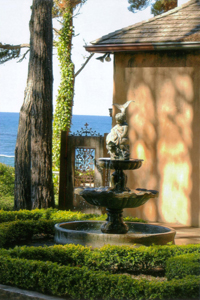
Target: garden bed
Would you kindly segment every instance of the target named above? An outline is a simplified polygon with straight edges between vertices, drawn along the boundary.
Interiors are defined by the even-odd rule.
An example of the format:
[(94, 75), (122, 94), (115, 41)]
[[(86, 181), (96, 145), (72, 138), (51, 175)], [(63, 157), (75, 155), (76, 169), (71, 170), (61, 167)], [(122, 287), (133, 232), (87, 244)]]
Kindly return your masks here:
[[(40, 292), (50, 295), (80, 299), (141, 299), (198, 299), (199, 295), (199, 286), (200, 276), (194, 272), (194, 259), (199, 262), (200, 245), (175, 246), (175, 245), (143, 247), (136, 248), (129, 246), (111, 246), (107, 245), (99, 249), (92, 250), (88, 247), (84, 247), (79, 245), (55, 245), (43, 247), (30, 247), (37, 236), (37, 245), (45, 243), (43, 238), (52, 240), (54, 233), (54, 224), (58, 222), (75, 220), (90, 219), (102, 219), (106, 216), (101, 216), (87, 215), (79, 213), (65, 212), (60, 212), (56, 210), (37, 210), (33, 211), (28, 211), (10, 212), (0, 211), (0, 241), (1, 245), (0, 254), (0, 283), (3, 284)], [(177, 265), (180, 265), (179, 256), (184, 255), (181, 261), (191, 261), (190, 268), (184, 268), (184, 278), (179, 278), (180, 271), (176, 273)], [(170, 259), (173, 261), (173, 279), (170, 280), (171, 273), (166, 268)], [(19, 242), (28, 244), (28, 246), (7, 248), (19, 244)]]

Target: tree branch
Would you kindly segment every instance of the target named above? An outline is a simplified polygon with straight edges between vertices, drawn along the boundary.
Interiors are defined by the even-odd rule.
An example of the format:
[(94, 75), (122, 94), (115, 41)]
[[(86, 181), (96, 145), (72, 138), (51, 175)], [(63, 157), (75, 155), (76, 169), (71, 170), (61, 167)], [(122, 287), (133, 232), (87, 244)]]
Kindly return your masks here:
[(21, 59), (20, 57), (20, 60), (17, 62), (21, 62), (24, 58), (26, 58), (27, 53), (30, 51), (30, 47), (23, 55)]
[(7, 50), (15, 50), (23, 48), (30, 48), (30, 44), (22, 44), (16, 45), (4, 44), (0, 43), (0, 48)]
[(75, 77), (80, 74), (80, 73), (84, 68), (92, 57), (93, 57), (94, 53), (92, 53), (87, 59), (79, 70), (75, 73), (74, 77)]
[(17, 45), (5, 44), (0, 43), (0, 64), (2, 64), (10, 60), (15, 59), (20, 57), (22, 47), (23, 48), (28, 48), (28, 51), (26, 51), (26, 52), (19, 61), (21, 61), (26, 57), (26, 53), (27, 54), (30, 49), (30, 45), (28, 44), (21, 44)]
[(55, 28), (52, 29), (56, 32), (56, 34), (60, 35), (60, 31)]

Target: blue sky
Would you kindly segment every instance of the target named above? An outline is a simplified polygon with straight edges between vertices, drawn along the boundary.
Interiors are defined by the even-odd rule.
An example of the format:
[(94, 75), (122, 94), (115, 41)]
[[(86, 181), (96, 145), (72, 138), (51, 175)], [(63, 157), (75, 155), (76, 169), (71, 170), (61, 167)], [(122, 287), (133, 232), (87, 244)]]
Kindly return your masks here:
[[(79, 69), (84, 61), (84, 57), (90, 55), (85, 50), (83, 46), (100, 37), (105, 34), (152, 17), (149, 7), (144, 11), (134, 14), (128, 11), (128, 0), (87, 0), (74, 19), (75, 33), (77, 35), (73, 40), (73, 44), (72, 59), (75, 64), (75, 71)], [(102, 63), (94, 59), (100, 55), (96, 54), (85, 68), (77, 77), (75, 81), (75, 92), (73, 114), (92, 115), (108, 115), (108, 108), (112, 106), (113, 74), (113, 61)], [(29, 23), (31, 12), (30, 7), (33, 0), (0, 0), (0, 37), (2, 43), (20, 44), (29, 42)], [(28, 67), (28, 57), (23, 62), (19, 63), (15, 61), (8, 62), (0, 66), (0, 111), (9, 112), (19, 112), (22, 105), (26, 83)], [(54, 78), (54, 92), (53, 103), (55, 108), (56, 97), (60, 78), (59, 64), (56, 54), (56, 50), (54, 50), (53, 62)], [(59, 26), (54, 22), (54, 28)]]

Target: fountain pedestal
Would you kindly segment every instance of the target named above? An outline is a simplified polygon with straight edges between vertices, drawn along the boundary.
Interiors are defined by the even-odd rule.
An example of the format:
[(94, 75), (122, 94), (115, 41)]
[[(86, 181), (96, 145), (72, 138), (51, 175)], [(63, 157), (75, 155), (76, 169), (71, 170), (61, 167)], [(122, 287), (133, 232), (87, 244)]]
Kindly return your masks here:
[(124, 222), (122, 217), (123, 213), (123, 210), (108, 209), (107, 207), (106, 212), (107, 210), (107, 216), (106, 223), (105, 223), (101, 226), (101, 230), (103, 233), (112, 234), (122, 234), (127, 233), (129, 228), (128, 227)]

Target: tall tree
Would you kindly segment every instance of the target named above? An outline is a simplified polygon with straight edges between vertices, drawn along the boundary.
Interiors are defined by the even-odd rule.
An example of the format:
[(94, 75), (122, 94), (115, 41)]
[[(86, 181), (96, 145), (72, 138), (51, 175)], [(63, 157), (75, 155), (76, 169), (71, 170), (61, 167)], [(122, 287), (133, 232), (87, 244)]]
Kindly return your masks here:
[(28, 75), (23, 104), (20, 111), (20, 116), (15, 154), (15, 209), (25, 208), (27, 209), (40, 208), (54, 207), (54, 200), (52, 178), (52, 80), (52, 7), (53, 3), (52, 0), (33, 0), (32, 9), (32, 13), (30, 23), (30, 54)]

